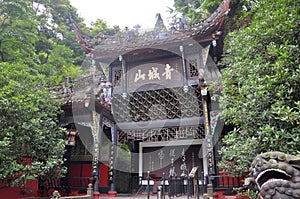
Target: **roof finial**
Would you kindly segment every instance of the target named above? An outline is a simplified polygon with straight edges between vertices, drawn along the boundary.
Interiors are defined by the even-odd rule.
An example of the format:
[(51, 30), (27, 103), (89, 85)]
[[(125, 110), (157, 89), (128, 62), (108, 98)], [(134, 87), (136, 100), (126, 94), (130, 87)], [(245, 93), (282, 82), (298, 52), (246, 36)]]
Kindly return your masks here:
[(165, 29), (165, 26), (162, 18), (160, 13), (157, 13), (156, 16), (156, 21), (154, 29), (157, 29), (155, 30), (160, 29)]

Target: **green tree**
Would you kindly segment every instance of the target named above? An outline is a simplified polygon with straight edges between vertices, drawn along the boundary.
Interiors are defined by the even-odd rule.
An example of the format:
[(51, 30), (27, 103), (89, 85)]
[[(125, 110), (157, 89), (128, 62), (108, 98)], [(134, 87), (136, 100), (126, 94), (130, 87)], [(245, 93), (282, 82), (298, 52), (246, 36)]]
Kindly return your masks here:
[[(76, 16), (76, 10), (69, 6), (69, 1), (64, 1), (60, 0), (54, 1), (42, 1), (21, 0), (19, 1), (4, 0), (0, 2), (0, 124), (0, 180), (14, 178), (13, 184), (22, 185), (28, 179), (43, 177), (50, 175), (51, 172), (62, 165), (64, 152), (64, 140), (63, 129), (59, 128), (58, 123), (58, 114), (60, 114), (61, 102), (57, 101), (45, 86), (51, 83), (56, 83), (63, 82), (67, 76), (77, 77), (76, 76), (80, 68), (74, 64), (76, 59), (74, 52), (79, 45), (75, 40), (75, 34), (70, 23), (67, 19), (70, 13), (74, 15), (77, 20), (82, 20)], [(32, 162), (30, 166), (26, 163), (25, 158), (29, 158)], [(71, 36), (74, 40), (66, 40)]]
[[(0, 62), (22, 62), (30, 65), (32, 69), (46, 75), (49, 83), (57, 83), (63, 81), (70, 75), (75, 78), (80, 68), (78, 64), (82, 64), (78, 60), (83, 60), (84, 54), (80, 46), (76, 41), (72, 25), (68, 19), (71, 14), (78, 20), (84, 21), (77, 17), (75, 9), (71, 7), (69, 1), (56, 0), (51, 2), (42, 0), (33, 2), (30, 0), (22, 0), (14, 2), (8, 0), (0, 1)], [(70, 74), (64, 73), (67, 66)], [(55, 57), (57, 62), (54, 64), (52, 57)]]
[[(78, 16), (76, 8), (72, 7), (69, 0), (68, 1), (64, 0), (57, 0), (53, 1), (43, 0), (43, 5), (48, 8), (46, 12), (48, 16), (51, 16), (51, 24), (46, 26), (50, 27), (50, 31), (52, 31), (54, 35), (58, 36), (55, 41), (59, 44), (65, 45), (71, 49), (74, 53), (73, 58), (83, 60), (85, 55), (83, 50), (80, 45), (76, 42), (76, 38), (74, 30), (72, 24), (72, 20), (76, 21), (79, 25), (85, 29), (87, 29), (86, 25), (83, 23), (84, 19)], [(82, 63), (77, 61), (77, 65), (79, 65)], [(52, 39), (55, 37), (49, 37)], [(48, 17), (45, 18), (48, 19)]]
[(299, 32), (300, 18), (299, 14), (300, 10), (299, 3), (293, 0), (280, 0), (276, 1), (263, 0), (259, 1), (253, 1), (243, 6), (244, 11), (243, 15), (239, 17), (245, 24), (238, 29), (226, 35), (225, 52), (223, 59), (223, 64), (226, 67), (223, 72), (221, 104), (223, 109), (223, 115), (227, 123), (235, 126), (235, 129), (227, 134), (223, 140), (225, 147), (221, 150), (223, 160), (219, 165), (234, 174), (240, 174), (247, 171), (253, 159), (257, 154), (268, 151), (279, 151), (291, 154), (300, 154), (300, 128), (299, 124), (300, 118), (300, 86), (300, 69)]
[(75, 78), (81, 70), (79, 66), (75, 66), (73, 63), (73, 51), (69, 48), (64, 45), (54, 44), (52, 44), (51, 49), (49, 49), (48, 54), (43, 52), (39, 52), (39, 57), (41, 60), (45, 60), (45, 63), (39, 65), (39, 72), (45, 75), (50, 83), (60, 83), (65, 81), (68, 76), (72, 77), (70, 78)]
[[(15, 179), (14, 184), (22, 185), (26, 179), (36, 179), (37, 177), (46, 176), (55, 168), (62, 165), (63, 161), (64, 147), (63, 131), (57, 126), (58, 122), (57, 119), (60, 112), (60, 105), (49, 92), (48, 89), (42, 87), (44, 77), (40, 75), (32, 74), (31, 69), (23, 63), (0, 63), (0, 145), (0, 180), (11, 178)], [(31, 167), (24, 162), (24, 158), (28, 158), (33, 161)]]
[[(26, 179), (45, 177), (63, 164), (64, 146), (64, 140), (63, 129), (58, 127), (58, 116), (60, 112), (61, 102), (57, 101), (44, 85), (64, 82), (69, 75), (74, 79), (81, 69), (79, 65), (85, 56), (84, 52), (76, 41), (76, 36), (72, 26), (73, 20), (85, 31), (90, 33), (90, 29), (83, 23), (83, 19), (78, 16), (76, 9), (71, 6), (69, 0), (20, 0), (16, 1), (2, 0), (0, 4), (0, 179), (13, 178), (15, 184), (23, 184)], [(117, 26), (111, 29), (104, 26), (100, 32), (104, 34), (110, 34), (119, 30)], [(29, 158), (32, 162), (29, 167), (24, 158)], [(93, 28), (96, 35), (100, 25)]]
[(120, 30), (119, 26), (115, 25), (115, 26), (111, 28), (107, 25), (106, 21), (105, 21), (101, 19), (97, 19), (96, 21), (91, 23), (90, 35), (94, 37), (99, 36), (109, 35), (112, 36), (119, 32), (120, 32)]
[(173, 11), (174, 12), (178, 12), (187, 17), (190, 23), (194, 23), (199, 21), (209, 16), (209, 14), (213, 13), (222, 2), (222, 0), (195, 0), (197, 1), (191, 0), (174, 0), (174, 4), (175, 10), (170, 9), (171, 15)]
[[(50, 83), (58, 83), (63, 81), (69, 76), (75, 78), (80, 69), (79, 65), (84, 58), (84, 51), (77, 42), (74, 30), (71, 22), (71, 18), (82, 24), (83, 19), (79, 17), (76, 12), (76, 9), (71, 6), (69, 1), (61, 0), (50, 1), (44, 0), (39, 0), (34, 3), (33, 6), (37, 20), (38, 41), (36, 43), (36, 53), (38, 54), (39, 62), (34, 69), (46, 75)], [(65, 74), (65, 68), (67, 67), (70, 74)]]
[(22, 0), (13, 2), (9, 0), (0, 1), (0, 62), (13, 62), (15, 61), (32, 62), (29, 60), (34, 59), (34, 45), (37, 39), (36, 31), (35, 16), (33, 12), (32, 8), (28, 0)]

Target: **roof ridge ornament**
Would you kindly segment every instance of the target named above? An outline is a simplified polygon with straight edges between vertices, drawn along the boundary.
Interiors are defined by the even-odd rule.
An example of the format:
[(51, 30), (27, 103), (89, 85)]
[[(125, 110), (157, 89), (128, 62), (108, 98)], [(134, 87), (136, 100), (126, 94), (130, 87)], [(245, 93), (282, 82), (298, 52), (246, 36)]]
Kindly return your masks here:
[(131, 39), (126, 39), (126, 31), (122, 34), (101, 38), (101, 42), (94, 43), (90, 42), (92, 39), (84, 34), (79, 28), (75, 22), (70, 16), (71, 21), (73, 26), (76, 33), (76, 38), (79, 44), (80, 44), (87, 54), (92, 53), (95, 59), (102, 57), (112, 56), (113, 55), (128, 51), (128, 49), (133, 50), (143, 48), (159, 46), (171, 43), (183, 41), (187, 39), (193, 39), (199, 42), (213, 41), (212, 34), (213, 33), (217, 36), (222, 33), (221, 31), (225, 16), (229, 13), (230, 0), (224, 0), (221, 5), (217, 8), (215, 12), (211, 14), (208, 18), (202, 20), (196, 23), (187, 25), (187, 27), (183, 30), (178, 31), (172, 27), (168, 30), (165, 26), (159, 12), (156, 15), (157, 20), (153, 31), (148, 31), (141, 34), (139, 33), (135, 34)]

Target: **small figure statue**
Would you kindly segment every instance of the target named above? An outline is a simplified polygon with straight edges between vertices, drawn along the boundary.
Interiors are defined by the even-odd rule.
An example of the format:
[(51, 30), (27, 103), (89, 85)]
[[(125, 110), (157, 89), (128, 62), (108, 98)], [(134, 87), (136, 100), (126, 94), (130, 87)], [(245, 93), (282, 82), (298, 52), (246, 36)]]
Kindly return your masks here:
[(175, 159), (171, 158), (171, 166), (169, 172), (169, 177), (173, 177), (177, 176), (176, 172), (175, 171), (174, 160)]
[(131, 40), (131, 35), (129, 31), (128, 27), (125, 27), (125, 33), (126, 39), (127, 41)]
[(179, 25), (179, 30), (184, 30), (184, 24), (181, 18), (179, 18), (178, 27)]

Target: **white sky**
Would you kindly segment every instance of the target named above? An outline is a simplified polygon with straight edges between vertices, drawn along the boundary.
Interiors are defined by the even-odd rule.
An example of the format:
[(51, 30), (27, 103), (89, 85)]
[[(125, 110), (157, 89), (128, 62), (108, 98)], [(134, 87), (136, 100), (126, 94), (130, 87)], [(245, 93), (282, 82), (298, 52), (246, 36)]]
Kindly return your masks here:
[(141, 29), (153, 28), (156, 22), (155, 15), (160, 12), (166, 26), (169, 26), (169, 22), (168, 18), (170, 17), (169, 13), (167, 12), (168, 8), (166, 7), (173, 7), (174, 0), (70, 0), (72, 6), (73, 6), (77, 9), (80, 16), (85, 19), (86, 24), (89, 25), (91, 21), (95, 21), (97, 18), (102, 19), (106, 21), (108, 26), (111, 27), (115, 25), (119, 25), (121, 29), (125, 28), (126, 26), (130, 28), (137, 24), (141, 25)]

